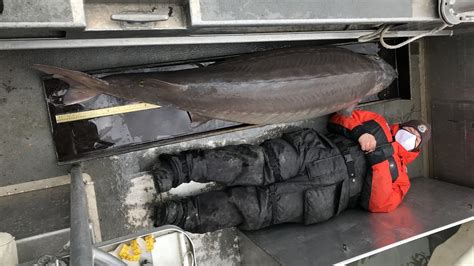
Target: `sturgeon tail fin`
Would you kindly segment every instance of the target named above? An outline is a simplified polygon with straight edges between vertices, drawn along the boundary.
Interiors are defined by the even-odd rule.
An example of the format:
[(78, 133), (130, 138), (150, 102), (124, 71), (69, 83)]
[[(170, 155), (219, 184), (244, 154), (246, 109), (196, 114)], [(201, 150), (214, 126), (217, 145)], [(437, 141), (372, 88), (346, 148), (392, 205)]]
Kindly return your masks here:
[(46, 65), (36, 64), (31, 67), (47, 74), (53, 75), (54, 78), (57, 78), (69, 84), (70, 87), (67, 93), (62, 100), (65, 105), (70, 105), (82, 102), (89, 100), (102, 93), (106, 91), (109, 85), (106, 81), (98, 79), (92, 76), (82, 72)]

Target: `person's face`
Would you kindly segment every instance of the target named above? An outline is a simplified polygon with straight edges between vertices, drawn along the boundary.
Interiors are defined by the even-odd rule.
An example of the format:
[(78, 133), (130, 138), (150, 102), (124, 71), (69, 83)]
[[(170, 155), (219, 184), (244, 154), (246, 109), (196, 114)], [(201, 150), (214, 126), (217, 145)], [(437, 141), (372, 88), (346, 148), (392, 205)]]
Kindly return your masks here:
[(421, 137), (418, 131), (412, 127), (409, 127), (405, 126), (407, 127), (403, 127), (401, 128), (415, 135), (416, 137), (415, 148), (416, 150), (419, 146), (421, 142)]

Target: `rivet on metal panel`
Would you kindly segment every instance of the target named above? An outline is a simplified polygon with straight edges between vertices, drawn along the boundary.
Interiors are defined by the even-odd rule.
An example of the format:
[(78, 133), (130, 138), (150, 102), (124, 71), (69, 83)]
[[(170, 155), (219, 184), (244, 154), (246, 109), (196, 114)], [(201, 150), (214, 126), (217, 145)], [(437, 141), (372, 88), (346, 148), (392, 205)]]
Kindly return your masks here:
[(344, 245), (342, 246), (345, 253), (346, 252), (348, 251), (348, 248), (346, 244), (342, 244)]

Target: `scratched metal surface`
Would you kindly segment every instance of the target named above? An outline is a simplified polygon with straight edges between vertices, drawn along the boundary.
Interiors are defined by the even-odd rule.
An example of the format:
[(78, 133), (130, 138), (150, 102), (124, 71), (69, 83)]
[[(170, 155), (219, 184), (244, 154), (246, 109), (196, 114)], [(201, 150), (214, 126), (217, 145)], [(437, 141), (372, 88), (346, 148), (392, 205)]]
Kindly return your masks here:
[[(432, 146), (433, 150), (432, 163), (432, 176), (445, 181), (474, 188), (474, 166), (473, 162), (474, 154), (474, 77), (473, 73), (474, 69), (472, 58), (474, 58), (474, 36), (473, 32), (445, 39), (435, 38), (427, 39), (425, 43), (426, 49), (426, 85), (430, 92), (430, 102), (432, 126)], [(471, 24), (471, 30), (474, 28)]]
[(3, 0), (4, 9), (0, 18), (0, 29), (2, 26), (1, 22), (68, 22), (73, 20), (73, 11), (71, 7), (71, 3), (69, 0), (39, 1), (17, 0)]
[[(360, 18), (388, 18), (403, 17), (407, 18), (412, 16), (412, 7), (411, 0), (383, 1), (366, 0), (350, 1), (305, 0), (296, 2), (292, 0), (261, 0), (257, 1), (253, 0), (236, 1), (214, 0), (200, 0), (201, 14), (203, 20), (216, 21), (226, 21), (231, 20), (240, 21), (244, 20), (255, 21), (300, 19), (346, 19), (351, 18), (355, 19)], [(368, 6), (372, 8), (365, 8)]]
[(464, 187), (426, 178), (417, 178), (412, 180), (412, 186), (402, 205), (392, 213), (374, 214), (359, 210), (350, 210), (327, 222), (310, 226), (294, 225), (286, 225), (273, 227), (269, 229), (246, 233), (249, 238), (283, 265), (327, 265), (334, 264), (420, 234), (473, 216), (474, 189)]

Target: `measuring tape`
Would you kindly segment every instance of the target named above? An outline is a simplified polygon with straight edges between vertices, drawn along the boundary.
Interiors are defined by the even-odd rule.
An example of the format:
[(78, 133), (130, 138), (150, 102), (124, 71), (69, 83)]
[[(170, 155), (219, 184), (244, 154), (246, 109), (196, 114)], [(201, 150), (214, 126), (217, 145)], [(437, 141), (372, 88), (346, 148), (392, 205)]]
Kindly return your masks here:
[(83, 120), (113, 115), (133, 112), (160, 108), (162, 106), (145, 103), (138, 103), (136, 104), (132, 104), (120, 106), (91, 110), (65, 114), (56, 115), (55, 117), (58, 124), (61, 123)]

